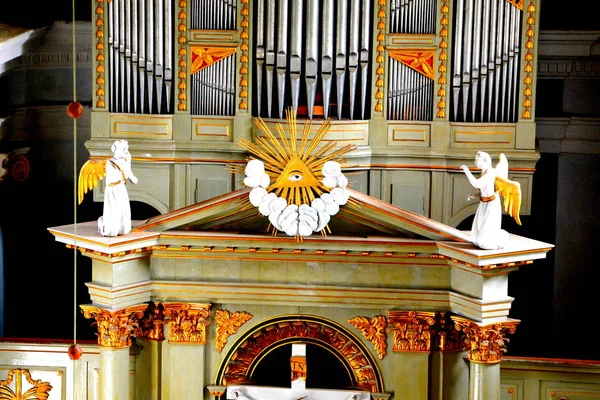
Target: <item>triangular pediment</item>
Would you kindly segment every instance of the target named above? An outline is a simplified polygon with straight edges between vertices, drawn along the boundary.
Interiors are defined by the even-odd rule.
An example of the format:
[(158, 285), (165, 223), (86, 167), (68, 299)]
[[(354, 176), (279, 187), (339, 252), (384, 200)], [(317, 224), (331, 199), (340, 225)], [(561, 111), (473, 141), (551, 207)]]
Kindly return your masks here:
[[(367, 195), (351, 189), (347, 189), (352, 201), (341, 207), (339, 212), (331, 217), (329, 225), (332, 236), (355, 236), (359, 237), (376, 236), (403, 237), (407, 238), (465, 242), (469, 242), (469, 236), (465, 233), (449, 226)], [(174, 231), (205, 231), (236, 232), (237, 234), (268, 235), (269, 220), (259, 214), (258, 209), (248, 204), (249, 187), (239, 190), (161, 215), (150, 219), (140, 226), (136, 227), (135, 231), (157, 232)]]

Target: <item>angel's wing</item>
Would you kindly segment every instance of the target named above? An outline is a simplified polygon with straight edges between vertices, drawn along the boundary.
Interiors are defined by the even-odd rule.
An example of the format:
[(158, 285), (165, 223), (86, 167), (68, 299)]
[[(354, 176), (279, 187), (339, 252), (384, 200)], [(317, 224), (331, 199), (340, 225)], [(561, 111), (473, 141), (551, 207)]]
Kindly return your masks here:
[(82, 167), (79, 174), (78, 195), (78, 203), (81, 204), (84, 194), (96, 187), (99, 180), (105, 177), (106, 173), (106, 167), (107, 159), (102, 160), (88, 160)]
[(505, 179), (508, 179), (508, 161), (506, 157), (503, 153), (500, 153), (499, 160), (495, 168), (497, 176), (499, 176)]
[(519, 215), (521, 203), (521, 190), (520, 183), (515, 181), (510, 180), (499, 175), (497, 175), (495, 179), (495, 189), (502, 197), (505, 210), (521, 226), (521, 223)]

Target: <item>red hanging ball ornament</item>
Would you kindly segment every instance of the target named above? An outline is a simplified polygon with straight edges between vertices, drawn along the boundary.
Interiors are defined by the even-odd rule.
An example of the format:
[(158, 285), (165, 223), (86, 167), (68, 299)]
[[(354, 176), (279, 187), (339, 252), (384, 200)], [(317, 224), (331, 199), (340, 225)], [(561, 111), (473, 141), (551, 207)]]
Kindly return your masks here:
[(69, 348), (68, 351), (69, 358), (73, 360), (77, 360), (80, 359), (81, 355), (82, 355), (83, 351), (82, 347), (78, 344), (73, 343)]
[(83, 108), (80, 102), (70, 102), (67, 108), (67, 113), (71, 118), (76, 119), (80, 117), (83, 113)]

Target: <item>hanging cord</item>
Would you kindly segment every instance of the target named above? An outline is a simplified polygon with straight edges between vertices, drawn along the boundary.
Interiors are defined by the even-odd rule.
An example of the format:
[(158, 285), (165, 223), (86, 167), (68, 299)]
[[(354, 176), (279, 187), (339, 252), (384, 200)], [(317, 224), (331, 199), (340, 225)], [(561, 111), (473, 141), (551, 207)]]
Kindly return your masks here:
[[(74, 192), (74, 260), (73, 264), (74, 268), (73, 274), (74, 288), (73, 328), (73, 343), (76, 344), (77, 340), (77, 328), (76, 324), (77, 320), (77, 119), (73, 117), (73, 170)], [(73, 23), (72, 30), (72, 60), (73, 93), (73, 102), (76, 103), (76, 27), (75, 4), (75, 0), (72, 0), (72, 19)]]

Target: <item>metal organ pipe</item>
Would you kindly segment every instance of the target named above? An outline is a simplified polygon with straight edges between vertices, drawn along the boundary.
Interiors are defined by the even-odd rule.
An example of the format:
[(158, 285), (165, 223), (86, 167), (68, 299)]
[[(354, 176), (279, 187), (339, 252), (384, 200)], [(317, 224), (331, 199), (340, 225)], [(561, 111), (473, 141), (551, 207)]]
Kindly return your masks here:
[(455, 0), (456, 23), (454, 29), (454, 44), (452, 52), (453, 61), (452, 66), (452, 109), (451, 120), (467, 122), (514, 122), (516, 117), (519, 62), (519, 39), (522, 11), (520, 3), (504, 0)]

